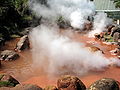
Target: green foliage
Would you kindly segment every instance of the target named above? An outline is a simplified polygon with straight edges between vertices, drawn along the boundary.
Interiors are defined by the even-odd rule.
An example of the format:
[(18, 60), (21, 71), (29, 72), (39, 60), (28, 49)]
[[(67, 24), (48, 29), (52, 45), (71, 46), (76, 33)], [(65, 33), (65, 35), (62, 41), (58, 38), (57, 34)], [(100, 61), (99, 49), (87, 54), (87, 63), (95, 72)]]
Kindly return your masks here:
[(116, 8), (120, 8), (120, 0), (114, 0), (114, 2), (116, 6)]
[(9, 39), (11, 34), (15, 34), (19, 32), (21, 29), (22, 31), (22, 28), (28, 27), (28, 22), (33, 19), (31, 19), (32, 17), (29, 11), (27, 3), (28, 0), (0, 0), (0, 34), (1, 34), (3, 35), (5, 39)]
[(106, 35), (108, 34), (104, 35), (105, 41), (108, 42), (113, 42), (114, 41), (112, 36), (110, 35)]
[(14, 84), (9, 82), (10, 81), (0, 81), (0, 87), (9, 87), (7, 86), (11, 87), (14, 87)]

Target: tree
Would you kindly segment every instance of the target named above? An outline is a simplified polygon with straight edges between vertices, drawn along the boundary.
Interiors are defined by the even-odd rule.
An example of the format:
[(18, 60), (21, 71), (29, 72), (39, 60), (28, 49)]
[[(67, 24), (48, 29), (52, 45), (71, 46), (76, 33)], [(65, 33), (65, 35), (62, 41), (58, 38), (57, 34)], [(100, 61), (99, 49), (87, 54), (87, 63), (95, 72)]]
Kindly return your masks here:
[(120, 8), (120, 0), (114, 0), (114, 1), (116, 8)]
[(1, 34), (3, 35), (5, 39), (9, 39), (11, 34), (13, 34), (19, 32), (19, 30), (20, 30), (25, 27), (27, 27), (27, 23), (28, 23), (25, 18), (27, 16), (29, 16), (29, 12), (27, 4), (27, 0), (0, 0), (0, 34)]

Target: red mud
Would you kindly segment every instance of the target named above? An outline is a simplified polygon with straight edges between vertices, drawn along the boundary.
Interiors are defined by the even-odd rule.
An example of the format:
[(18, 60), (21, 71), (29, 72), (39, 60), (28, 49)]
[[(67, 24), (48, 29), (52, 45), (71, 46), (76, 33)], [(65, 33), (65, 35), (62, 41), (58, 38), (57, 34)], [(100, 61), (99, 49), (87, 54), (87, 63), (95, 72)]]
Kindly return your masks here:
[[(32, 55), (30, 50), (25, 50), (27, 51), (24, 51), (20, 53), (19, 53), (21, 57), (18, 60), (10, 62), (2, 62), (2, 69), (1, 67), (0, 72), (3, 72), (8, 73), (12, 75), (19, 81), (22, 83), (27, 83), (36, 84), (42, 87), (44, 87), (48, 85), (56, 85), (56, 82), (58, 77), (53, 77), (53, 78), (46, 76), (48, 75), (42, 72), (44, 71), (39, 68), (35, 69), (33, 69), (31, 65), (32, 65), (33, 61), (32, 59)], [(112, 78), (118, 81), (120, 81), (120, 68), (114, 67), (116, 66), (112, 66), (108, 68), (104, 71), (98, 72), (92, 72), (88, 74), (81, 77), (80, 75), (80, 78), (84, 83), (87, 87), (95, 81), (101, 78), (105, 77)], [(108, 57), (115, 57), (111, 55), (109, 51), (114, 49), (116, 47), (113, 45), (106, 45), (99, 41), (94, 40), (94, 38), (89, 38), (86, 36), (81, 35), (77, 33), (76, 32), (73, 36), (73, 40), (77, 41), (78, 42), (82, 42), (86, 44), (86, 46), (88, 46), (93, 45), (98, 47), (105, 52), (105, 56)], [(12, 40), (6, 43), (6, 46), (2, 49), (11, 49), (13, 50), (15, 46), (16, 42), (20, 39), (15, 39), (17, 40)]]

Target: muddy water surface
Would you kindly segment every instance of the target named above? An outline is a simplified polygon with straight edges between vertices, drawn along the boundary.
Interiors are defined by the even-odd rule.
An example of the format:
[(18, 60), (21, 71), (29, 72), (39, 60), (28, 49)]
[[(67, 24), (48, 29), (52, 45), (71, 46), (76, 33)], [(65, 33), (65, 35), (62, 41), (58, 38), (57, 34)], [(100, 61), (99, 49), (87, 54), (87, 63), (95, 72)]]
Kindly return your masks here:
[[(9, 73), (9, 74), (14, 76), (16, 79), (22, 83), (29, 83), (36, 84), (42, 87), (45, 87), (47, 85), (56, 85), (56, 81), (58, 77), (57, 76), (55, 77), (50, 77), (40, 68), (33, 68), (33, 62), (31, 50), (25, 50), (25, 51), (18, 53), (20, 54), (20, 58), (18, 60), (10, 62), (2, 62), (2, 69), (1, 67), (0, 72), (2, 72)], [(91, 72), (86, 75), (82, 76), (79, 76), (81, 80), (85, 83), (86, 86), (88, 86), (95, 81), (101, 78), (106, 77), (112, 78), (117, 80), (120, 81), (120, 68), (113, 66), (112, 66), (108, 68), (103, 71), (97, 72)], [(74, 33), (73, 37), (72, 38), (74, 41), (81, 42), (85, 44), (87, 46), (93, 45), (98, 47), (105, 52), (105, 56), (108, 57), (115, 57), (111, 55), (109, 51), (114, 49), (116, 47), (113, 45), (106, 45), (99, 41), (94, 40), (94, 38), (88, 38), (87, 36), (81, 35), (77, 33)], [(6, 42), (6, 44), (4, 48), (3, 47), (3, 51), (5, 49), (9, 49), (13, 50), (14, 49), (16, 44), (19, 39), (16, 39), (12, 40), (8, 42)]]

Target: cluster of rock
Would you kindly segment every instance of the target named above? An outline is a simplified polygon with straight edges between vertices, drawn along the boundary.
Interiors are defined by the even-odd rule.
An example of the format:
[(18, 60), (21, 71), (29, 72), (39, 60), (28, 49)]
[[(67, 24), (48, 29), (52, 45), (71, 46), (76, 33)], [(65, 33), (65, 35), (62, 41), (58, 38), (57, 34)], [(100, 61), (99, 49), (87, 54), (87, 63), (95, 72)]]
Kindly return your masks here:
[[(55, 86), (48, 86), (44, 88), (42, 88), (36, 85), (28, 84), (21, 85), (23, 84), (21, 84), (15, 79), (11, 76), (3, 75), (5, 76), (2, 76), (0, 80), (1, 80), (0, 83), (0, 90), (120, 90), (119, 86), (119, 82), (113, 79), (108, 78), (104, 78), (99, 80), (95, 82), (87, 88), (86, 87), (82, 81), (77, 77), (75, 76), (65, 75), (60, 77), (57, 82), (57, 87)], [(1, 82), (1, 81), (5, 81), (8, 82), (4, 84), (2, 83)]]
[[(1, 61), (10, 61), (18, 59), (20, 57), (18, 53), (17, 54), (17, 50), (19, 52), (23, 50), (31, 48), (30, 47), (30, 43), (29, 42), (28, 35), (24, 35), (24, 36), (20, 38), (20, 39), (16, 45), (15, 50), (7, 50), (1, 51), (0, 56), (0, 67), (1, 65)], [(4, 40), (0, 39), (0, 45), (4, 45), (5, 44)]]
[(120, 56), (120, 26), (116, 25), (112, 25), (108, 26), (106, 31), (99, 34), (97, 33), (94, 35), (96, 39), (101, 40), (105, 42), (109, 42), (109, 44), (113, 44), (117, 45), (117, 48), (111, 52), (115, 53), (114, 54), (118, 55), (119, 58)]

